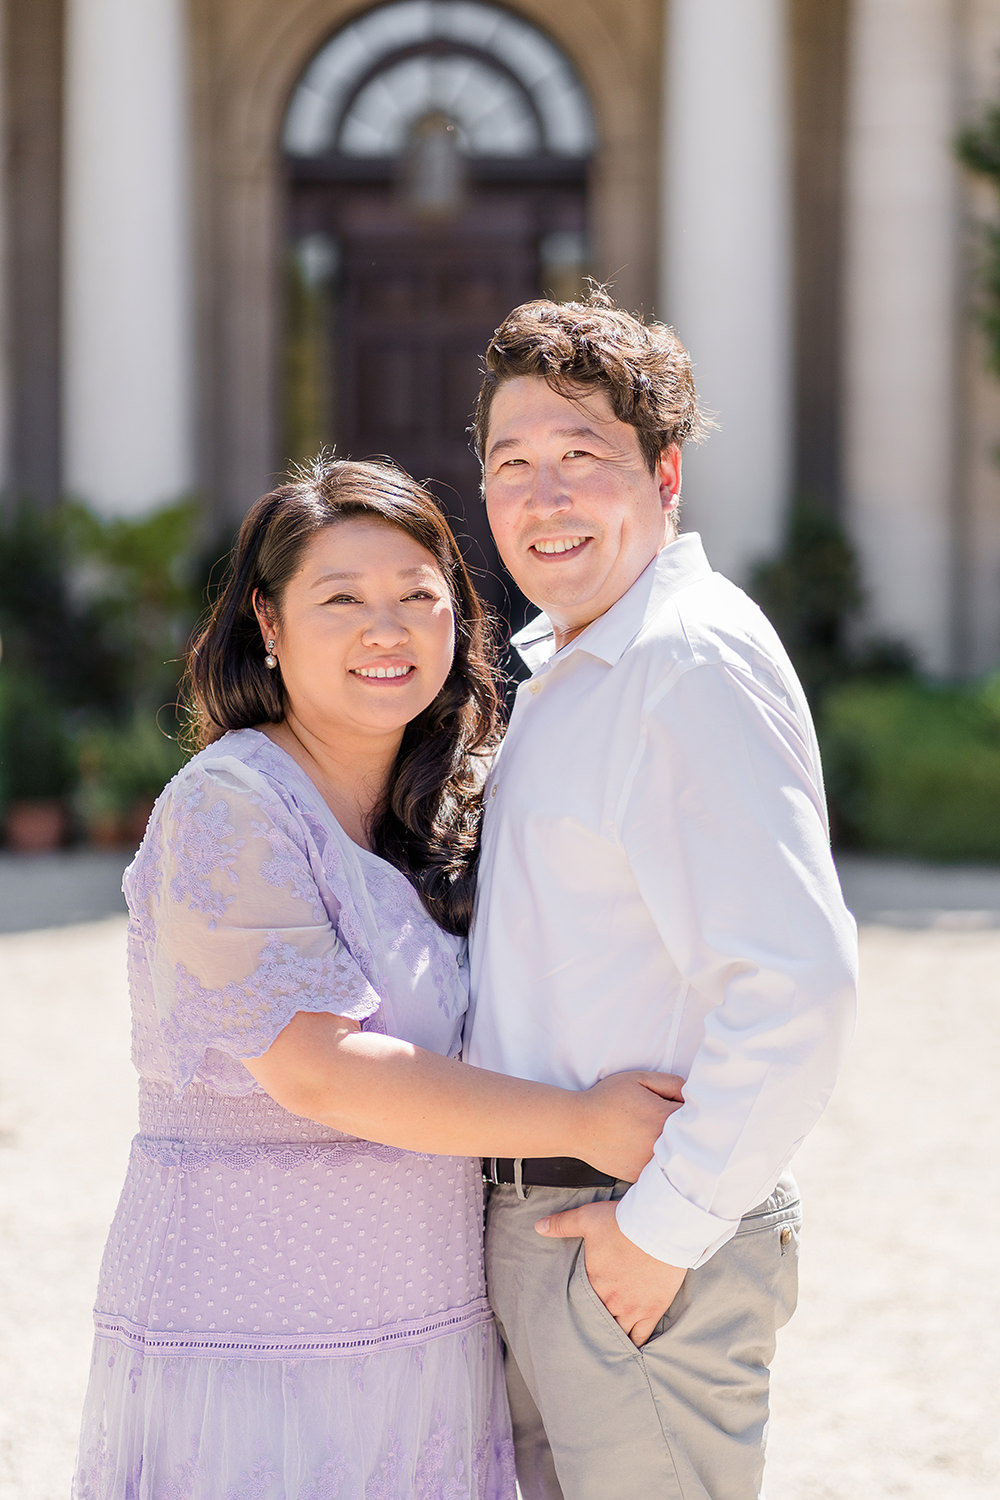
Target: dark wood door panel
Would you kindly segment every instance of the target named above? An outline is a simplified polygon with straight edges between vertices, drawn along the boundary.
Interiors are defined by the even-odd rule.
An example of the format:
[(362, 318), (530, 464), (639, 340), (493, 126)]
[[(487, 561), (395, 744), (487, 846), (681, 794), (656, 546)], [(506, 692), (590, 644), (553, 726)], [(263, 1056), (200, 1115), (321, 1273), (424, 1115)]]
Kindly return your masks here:
[(482, 354), (495, 328), (512, 307), (540, 293), (540, 238), (549, 228), (583, 222), (584, 189), (531, 185), (473, 195), (464, 213), (446, 225), (423, 225), (405, 212), (389, 186), (345, 184), (305, 184), (290, 204), (296, 232), (327, 233), (337, 244), (339, 266), (333, 332), (330, 429), (340, 453), (358, 458), (387, 455), (432, 488), (448, 514), (482, 594), (516, 626), (524, 618), (525, 604), (503, 574), (489, 531), (481, 496), (479, 463), (470, 449), (467, 430), (481, 377)]

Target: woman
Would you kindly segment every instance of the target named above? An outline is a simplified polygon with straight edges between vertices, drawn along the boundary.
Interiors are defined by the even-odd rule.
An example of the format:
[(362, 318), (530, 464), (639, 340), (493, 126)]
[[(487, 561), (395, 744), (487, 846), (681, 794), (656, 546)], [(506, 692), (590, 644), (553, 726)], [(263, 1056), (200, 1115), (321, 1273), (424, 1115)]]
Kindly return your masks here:
[(451, 534), (428, 493), (391, 466), (331, 461), (260, 499), (247, 516), (237, 543), (231, 577), (190, 657), (190, 681), (200, 750), (163, 793), (125, 882), (141, 1125), (101, 1271), (94, 1356), (75, 1491), (80, 1500), (335, 1500), (513, 1496), (511, 1447), (496, 1340), (483, 1290), (479, 1155), (582, 1155), (616, 1176), (635, 1177), (672, 1105), (657, 1096), (677, 1080), (627, 1074), (579, 1094), (493, 1075), (457, 1061), (466, 998), (463, 937), (471, 917), (480, 761), (493, 744), (495, 701), (484, 651), (484, 619)]

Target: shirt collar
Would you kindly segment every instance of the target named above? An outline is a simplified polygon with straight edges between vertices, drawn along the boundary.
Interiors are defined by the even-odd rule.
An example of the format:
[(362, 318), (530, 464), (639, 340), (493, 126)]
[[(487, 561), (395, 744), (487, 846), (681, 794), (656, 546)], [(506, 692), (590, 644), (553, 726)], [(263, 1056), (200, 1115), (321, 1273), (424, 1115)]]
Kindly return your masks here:
[(698, 533), (690, 532), (678, 537), (659, 552), (621, 598), (557, 653), (555, 649), (553, 626), (544, 612), (535, 617), (512, 638), (512, 643), (530, 670), (535, 671), (550, 660), (566, 658), (576, 650), (582, 650), (611, 666), (615, 665), (650, 617), (658, 611), (665, 601), (690, 584), (710, 575), (711, 570)]

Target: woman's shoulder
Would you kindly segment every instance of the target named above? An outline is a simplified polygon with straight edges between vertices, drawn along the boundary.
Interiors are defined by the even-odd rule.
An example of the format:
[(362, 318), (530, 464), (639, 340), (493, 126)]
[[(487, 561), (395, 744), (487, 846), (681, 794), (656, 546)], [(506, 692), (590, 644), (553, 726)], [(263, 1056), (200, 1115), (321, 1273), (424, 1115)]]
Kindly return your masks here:
[(292, 787), (294, 766), (279, 748), (262, 732), (252, 729), (242, 729), (228, 732), (192, 756), (165, 787), (154, 810), (162, 817), (179, 817), (203, 803), (206, 798), (231, 797), (246, 799), (260, 809), (280, 814), (282, 822), (299, 811)]

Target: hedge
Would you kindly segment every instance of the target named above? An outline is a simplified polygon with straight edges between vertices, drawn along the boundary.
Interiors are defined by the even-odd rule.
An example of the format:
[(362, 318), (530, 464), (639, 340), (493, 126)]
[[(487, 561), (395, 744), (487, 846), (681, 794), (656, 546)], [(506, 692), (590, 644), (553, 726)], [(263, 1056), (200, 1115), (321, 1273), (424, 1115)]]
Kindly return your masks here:
[(877, 852), (943, 861), (1000, 861), (1000, 677), (970, 686), (937, 686), (915, 680), (849, 681), (831, 690), (823, 700), (819, 725), (836, 841), (842, 845)]

